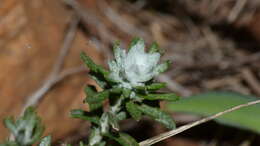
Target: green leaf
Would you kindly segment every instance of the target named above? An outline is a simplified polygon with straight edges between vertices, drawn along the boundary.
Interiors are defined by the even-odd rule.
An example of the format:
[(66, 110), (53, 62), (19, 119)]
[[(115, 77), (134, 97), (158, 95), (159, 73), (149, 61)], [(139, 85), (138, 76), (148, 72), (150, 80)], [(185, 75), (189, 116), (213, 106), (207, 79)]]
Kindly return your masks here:
[(97, 82), (100, 87), (105, 88), (108, 86), (108, 82), (110, 82), (109, 75), (109, 71), (108, 71), (101, 66), (94, 63), (91, 58), (87, 56), (84, 52), (81, 52), (80, 56), (83, 61), (88, 68), (90, 69), (89, 75)]
[[(183, 99), (176, 102), (171, 102), (167, 104), (166, 105), (167, 110), (177, 112), (182, 112), (200, 115), (205, 116), (209, 116), (216, 113), (223, 111), (232, 107), (252, 101), (260, 99), (255, 97), (232, 92), (206, 92), (208, 93), (204, 93), (193, 96), (188, 97)], [(260, 115), (260, 104), (256, 104), (258, 105), (249, 106), (251, 107), (242, 108), (233, 112), (226, 114), (216, 119), (215, 120), (220, 123), (240, 128), (254, 131), (260, 133)]]
[(39, 145), (40, 146), (51, 146), (51, 136), (46, 136), (48, 137), (44, 137), (41, 141)]
[(117, 120), (120, 121), (121, 121), (127, 118), (126, 112), (120, 111), (122, 112), (119, 112), (116, 116)]
[(138, 37), (134, 37), (136, 38), (133, 38), (130, 44), (129, 50), (127, 51), (130, 51), (133, 47), (137, 47), (139, 45), (144, 47), (145, 45), (144, 40)]
[(124, 98), (126, 98), (130, 97), (132, 91), (129, 89), (124, 88), (123, 90), (123, 94), (122, 92)]
[(116, 141), (122, 146), (139, 146), (138, 142), (132, 137), (129, 135), (125, 133), (119, 133), (119, 135), (115, 136), (111, 134), (108, 134), (104, 135)]
[(96, 87), (92, 85), (89, 85), (85, 87), (84, 90), (86, 95), (89, 96), (94, 96), (97, 92), (97, 91)]
[(144, 86), (136, 86), (133, 88), (140, 90), (149, 90), (153, 91), (158, 90), (162, 88), (166, 87), (166, 83), (152, 83), (152, 84)]
[(128, 112), (131, 116), (132, 117), (137, 121), (139, 121), (141, 119), (142, 113), (139, 109), (138, 106), (139, 105), (137, 105), (131, 101), (130, 101), (126, 103), (126, 108)]
[(81, 141), (80, 140), (79, 146), (85, 146), (83, 142)]
[(164, 94), (151, 94), (143, 95), (139, 95), (140, 97), (145, 99), (148, 100), (164, 100), (171, 101), (175, 101), (179, 100), (179, 96), (175, 95), (177, 94), (171, 93), (166, 93)]
[(139, 145), (135, 139), (129, 135), (125, 133), (120, 133), (119, 136), (120, 137), (116, 140), (123, 146), (139, 146)]
[(70, 116), (73, 118), (78, 118), (80, 119), (89, 121), (98, 125), (99, 125), (100, 122), (98, 121), (100, 120), (98, 116), (96, 116), (91, 113), (89, 113), (83, 110), (79, 109), (75, 109), (70, 111)]
[(16, 142), (12, 141), (7, 141), (4, 143), (0, 144), (0, 146), (19, 146)]
[(153, 53), (158, 52), (161, 54), (162, 54), (164, 53), (160, 51), (162, 51), (159, 46), (156, 42), (153, 42), (149, 50), (149, 53)]
[(123, 51), (120, 47), (120, 42), (118, 41), (116, 41), (113, 46), (113, 50), (115, 59), (117, 64), (122, 65), (123, 60), (121, 59), (125, 59), (124, 58), (126, 54), (124, 49)]
[(159, 65), (155, 68), (155, 72), (157, 75), (164, 72), (170, 67), (171, 63), (171, 62), (172, 61), (168, 60)]
[(81, 52), (80, 56), (83, 61), (90, 70), (96, 73), (100, 73), (105, 76), (109, 74), (109, 72), (101, 66), (94, 63), (91, 58), (87, 56), (84, 52)]
[(85, 103), (86, 102), (90, 104), (100, 103), (104, 101), (104, 100), (108, 98), (109, 94), (109, 91), (107, 90), (99, 92), (98, 91), (95, 95), (91, 96), (89, 96), (85, 99)]
[(174, 122), (171, 117), (171, 116), (157, 108), (151, 107), (147, 105), (144, 104), (138, 107), (140, 111), (141, 111), (146, 115), (147, 115), (158, 122), (162, 124), (167, 128), (169, 129), (173, 129), (177, 127), (176, 126)]
[(18, 131), (16, 130), (17, 128), (14, 122), (14, 118), (12, 117), (8, 117), (4, 119), (4, 123), (5, 127), (9, 129), (11, 133), (15, 133)]
[(95, 87), (90, 85), (90, 86), (85, 87), (85, 92), (87, 95), (87, 96), (84, 101), (85, 102), (87, 102), (89, 106), (91, 112), (92, 111), (93, 111), (97, 109), (102, 107), (103, 103), (104, 100), (109, 97), (109, 91), (107, 90), (101, 92), (97, 92), (96, 88)]
[(101, 74), (93, 72), (89, 72), (90, 77), (95, 81), (96, 81), (96, 82), (101, 88), (105, 89), (108, 85), (107, 81), (104, 77), (104, 76), (101, 75)]
[(14, 118), (6, 118), (4, 121), (5, 126), (9, 129), (14, 136), (15, 138), (15, 140), (18, 145), (31, 145), (39, 140), (42, 135), (44, 128), (39, 117), (37, 116), (34, 108), (32, 107), (28, 107), (25, 111), (22, 117), (18, 118), (15, 122), (13, 119)]
[(114, 88), (109, 89), (109, 92), (115, 94), (121, 94), (123, 89), (121, 88), (116, 87)]
[(163, 88), (167, 87), (166, 86), (166, 83), (152, 83), (152, 84), (145, 87), (149, 90), (157, 90)]

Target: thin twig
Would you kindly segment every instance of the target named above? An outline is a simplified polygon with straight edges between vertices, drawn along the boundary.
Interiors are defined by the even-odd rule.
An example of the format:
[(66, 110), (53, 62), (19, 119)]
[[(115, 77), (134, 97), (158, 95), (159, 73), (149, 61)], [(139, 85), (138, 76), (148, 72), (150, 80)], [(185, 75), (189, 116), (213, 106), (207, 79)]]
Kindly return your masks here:
[(227, 113), (237, 110), (241, 108), (246, 107), (260, 103), (260, 100), (255, 100), (257, 101), (253, 101), (243, 104), (233, 107), (224, 111), (202, 119), (189, 124), (185, 125), (173, 130), (163, 133), (159, 135), (146, 140), (139, 143), (140, 146), (149, 146), (156, 143), (161, 141), (170, 137), (178, 134), (193, 127), (209, 121), (214, 119)]
[(235, 5), (231, 11), (228, 17), (228, 21), (230, 22), (234, 22), (238, 17), (241, 12), (245, 6), (247, 2), (247, 0), (237, 0)]
[(115, 40), (118, 40), (118, 38), (113, 35), (112, 34), (111, 32), (107, 30), (107, 28), (103, 22), (101, 21), (99, 17), (94, 14), (89, 10), (88, 9), (84, 9), (77, 1), (73, 0), (63, 0), (65, 3), (66, 4), (72, 7), (76, 14), (81, 18), (84, 23), (95, 27), (100, 35), (101, 38), (105, 38), (103, 39), (111, 42)]
[(257, 79), (249, 68), (245, 68), (241, 70), (242, 77), (244, 78), (244, 79), (252, 89), (257, 95), (260, 95), (260, 84)]
[(31, 94), (27, 99), (26, 103), (25, 103), (21, 113), (21, 116), (28, 106), (38, 105), (37, 104), (40, 100), (54, 84), (56, 84), (59, 77), (60, 76), (59, 73), (64, 63), (64, 59), (67, 54), (69, 49), (71, 46), (76, 34), (76, 30), (79, 22), (79, 18), (73, 16), (68, 32), (64, 39), (62, 46), (60, 49), (60, 52), (58, 57), (49, 76), (40, 88)]
[(111, 7), (107, 2), (108, 1), (98, 1), (98, 6), (100, 6), (100, 8), (105, 16), (114, 24), (115, 24), (117, 28), (126, 33), (132, 36), (132, 37), (137, 36), (144, 38), (146, 40), (150, 37), (144, 32), (140, 29), (139, 29), (131, 23), (126, 22), (129, 20), (123, 18), (119, 13), (112, 8)]

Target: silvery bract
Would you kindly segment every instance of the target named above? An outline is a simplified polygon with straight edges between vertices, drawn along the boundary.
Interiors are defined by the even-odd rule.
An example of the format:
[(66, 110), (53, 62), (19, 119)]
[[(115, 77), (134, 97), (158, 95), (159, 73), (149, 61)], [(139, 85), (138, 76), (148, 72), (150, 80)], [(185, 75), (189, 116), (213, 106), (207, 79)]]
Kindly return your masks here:
[(150, 80), (155, 76), (159, 74), (163, 70), (165, 70), (165, 65), (161, 64), (162, 65), (158, 65), (158, 64), (160, 57), (160, 53), (156, 52), (154, 52), (146, 53), (144, 49), (145, 47), (144, 41), (142, 39), (138, 39), (133, 42), (129, 49), (129, 51), (127, 54), (125, 50), (122, 50), (117, 44), (114, 48), (114, 52), (115, 60), (113, 60), (109, 62), (110, 74), (110, 78), (114, 81), (118, 83), (120, 87), (131, 88), (137, 86), (143, 86), (145, 82)]

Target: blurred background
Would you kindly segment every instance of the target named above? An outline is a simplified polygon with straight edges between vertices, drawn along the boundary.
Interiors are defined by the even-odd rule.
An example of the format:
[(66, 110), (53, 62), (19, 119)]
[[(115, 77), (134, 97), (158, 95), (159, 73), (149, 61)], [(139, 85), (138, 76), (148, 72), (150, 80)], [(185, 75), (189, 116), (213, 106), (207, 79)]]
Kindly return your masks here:
[[(107, 66), (106, 61), (112, 58), (112, 43), (119, 39), (123, 48), (127, 46), (132, 38), (136, 36), (143, 38), (148, 45), (155, 41), (165, 50), (164, 60), (168, 59), (173, 61), (173, 65), (169, 71), (156, 79), (168, 83), (168, 91), (172, 91), (185, 98), (185, 97), (207, 91), (216, 90), (234, 91), (242, 94), (260, 96), (260, 0), (254, 0), (126, 0), (1, 0), (0, 9), (0, 120), (9, 115), (18, 115), (22, 112), (24, 105), (32, 103), (38, 105), (38, 111), (46, 127), (46, 134), (52, 134), (57, 146), (63, 142), (73, 143), (87, 136), (89, 124), (83, 121), (69, 118), (69, 110), (75, 108), (88, 108), (81, 102), (85, 97), (83, 90), (85, 84), (95, 84), (87, 75), (87, 69), (82, 68), (82, 63), (79, 58), (79, 52), (84, 51), (97, 63)], [(158, 144), (168, 146), (246, 146), (250, 145), (255, 146), (260, 145), (259, 134), (251, 131), (245, 131), (238, 128), (229, 127), (213, 122), (209, 122)], [(122, 128), (142, 140), (166, 131), (159, 125), (146, 119), (139, 124), (132, 121), (126, 121), (122, 123)], [(182, 114), (174, 114), (175, 121), (180, 125), (193, 121), (198, 116), (186, 116)], [(8, 135), (7, 130), (0, 123), (0, 140), (3, 141)], [(29, 99), (37, 99), (36, 102)]]

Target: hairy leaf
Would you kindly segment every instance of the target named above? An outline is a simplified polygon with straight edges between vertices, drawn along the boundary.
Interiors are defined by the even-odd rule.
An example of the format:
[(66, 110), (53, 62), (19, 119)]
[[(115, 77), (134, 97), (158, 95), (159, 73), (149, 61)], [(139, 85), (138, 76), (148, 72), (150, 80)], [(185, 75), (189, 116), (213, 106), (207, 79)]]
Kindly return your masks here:
[(85, 100), (85, 102), (86, 102), (90, 104), (96, 103), (100, 103), (104, 101), (104, 100), (108, 98), (109, 94), (109, 91), (108, 90), (104, 90), (106, 91), (97, 92), (95, 95), (87, 97)]
[(142, 90), (149, 90), (153, 91), (158, 90), (162, 88), (166, 87), (166, 83), (152, 83), (152, 84), (144, 86), (138, 86), (134, 87), (135, 89)]
[(171, 61), (168, 60), (159, 65), (155, 68), (155, 72), (157, 75), (164, 72), (168, 69), (171, 64)]
[(101, 119), (97, 116), (95, 116), (91, 113), (89, 113), (83, 110), (79, 109), (75, 109), (70, 111), (70, 116), (74, 118), (78, 118), (80, 119), (89, 121), (98, 125), (99, 125), (99, 120)]
[(138, 106), (139, 105), (137, 105), (131, 101), (130, 101), (126, 103), (126, 108), (128, 112), (131, 116), (132, 117), (137, 121), (139, 121), (141, 119), (142, 113), (139, 109)]
[(141, 95), (139, 96), (147, 100), (162, 100), (175, 101), (179, 100), (179, 96), (175, 95), (177, 94), (171, 93), (167, 93), (163, 94), (155, 94)]
[(87, 86), (86, 88), (85, 86), (85, 91), (87, 95), (87, 96), (84, 101), (85, 102), (87, 102), (89, 106), (91, 112), (92, 111), (102, 107), (103, 102), (107, 97), (108, 99), (109, 93), (109, 91), (107, 90), (101, 92), (97, 92), (95, 87), (93, 86)]
[(145, 44), (144, 40), (138, 37), (134, 37), (136, 38), (133, 38), (130, 44), (129, 51), (134, 48), (139, 47), (144, 48)]
[(100, 73), (105, 76), (109, 74), (109, 72), (101, 66), (94, 63), (91, 58), (87, 56), (84, 52), (81, 52), (80, 56), (83, 61), (90, 70), (97, 73)]
[(171, 117), (171, 116), (157, 108), (155, 108), (144, 104), (140, 106), (139, 105), (139, 110), (143, 112), (146, 115), (150, 117), (158, 122), (162, 124), (167, 128), (170, 129), (174, 129), (176, 126), (174, 122)]
[(161, 54), (161, 52), (159, 51), (161, 51), (158, 44), (155, 42), (153, 42), (149, 50), (149, 53), (153, 53), (158, 52)]
[(116, 141), (122, 146), (139, 146), (139, 145), (135, 139), (129, 135), (125, 133), (119, 133), (119, 135), (115, 135), (117, 136), (110, 134), (108, 134), (104, 135)]
[(9, 129), (14, 136), (15, 138), (15, 142), (20, 145), (30, 145), (38, 141), (42, 135), (44, 128), (39, 117), (37, 116), (34, 108), (32, 107), (28, 107), (25, 111), (22, 117), (18, 118), (15, 122), (12, 117), (11, 119), (10, 117), (5, 119), (4, 122), (5, 126)]
[(1, 144), (0, 145), (1, 146), (18, 146), (20, 145), (13, 141), (7, 141)]
[(39, 145), (40, 146), (51, 146), (51, 136), (46, 136), (48, 137), (44, 137), (41, 141)]
[(123, 120), (127, 118), (127, 116), (126, 112), (123, 111), (119, 112), (116, 116), (117, 120), (119, 121)]

